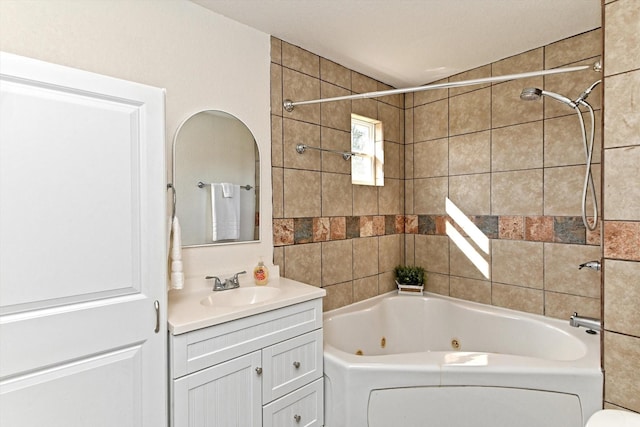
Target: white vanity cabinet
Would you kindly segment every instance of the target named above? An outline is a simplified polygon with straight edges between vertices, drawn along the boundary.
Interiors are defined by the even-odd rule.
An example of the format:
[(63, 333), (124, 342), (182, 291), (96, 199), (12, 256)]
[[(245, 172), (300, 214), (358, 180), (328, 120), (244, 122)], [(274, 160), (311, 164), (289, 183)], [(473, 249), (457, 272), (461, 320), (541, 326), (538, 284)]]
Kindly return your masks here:
[(171, 423), (172, 427), (231, 427), (272, 426), (276, 427), (323, 426), (322, 304), (319, 298), (177, 335), (170, 335)]

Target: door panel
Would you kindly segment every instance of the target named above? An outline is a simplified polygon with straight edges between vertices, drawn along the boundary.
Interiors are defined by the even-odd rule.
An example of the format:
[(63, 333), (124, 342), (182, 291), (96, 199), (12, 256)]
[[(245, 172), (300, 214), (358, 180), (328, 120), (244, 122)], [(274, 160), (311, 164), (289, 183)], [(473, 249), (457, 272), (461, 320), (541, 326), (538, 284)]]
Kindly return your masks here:
[[(166, 426), (166, 249), (164, 135), (164, 92), (159, 89), (7, 54), (0, 53), (0, 263), (0, 425), (47, 426)], [(160, 302), (160, 313), (156, 313), (154, 302)], [(157, 318), (161, 327), (155, 333)]]
[[(7, 382), (3, 386), (3, 404), (13, 412), (22, 414), (19, 423), (5, 425), (64, 427), (71, 425), (99, 427), (131, 427), (143, 425), (139, 415), (141, 411), (137, 390), (130, 385), (141, 383), (140, 365), (141, 361), (140, 347), (136, 346), (48, 369)], [(52, 406), (47, 403), (53, 397), (62, 394), (61, 398), (55, 398), (56, 405)], [(80, 401), (76, 400), (76, 396), (82, 394), (89, 395)], [(73, 416), (74, 424), (69, 424), (69, 415)], [(109, 376), (110, 381), (103, 381), (104, 376)]]
[[(2, 82), (2, 115), (4, 124), (0, 129), (0, 137), (4, 141), (0, 155), (0, 181), (2, 185), (0, 203), (3, 207), (0, 232), (3, 237), (1, 281), (8, 284), (0, 289), (0, 302), (3, 312), (19, 311), (23, 303), (30, 308), (66, 303), (68, 298), (79, 300), (100, 299), (104, 295), (140, 292), (140, 230), (137, 220), (140, 214), (139, 164), (140, 136), (133, 127), (139, 122), (137, 106), (118, 103), (89, 94), (70, 94), (57, 88), (42, 88), (15, 82)], [(15, 249), (17, 242), (28, 245), (28, 253)], [(54, 253), (74, 255), (62, 262)], [(54, 249), (40, 242), (55, 242)]]

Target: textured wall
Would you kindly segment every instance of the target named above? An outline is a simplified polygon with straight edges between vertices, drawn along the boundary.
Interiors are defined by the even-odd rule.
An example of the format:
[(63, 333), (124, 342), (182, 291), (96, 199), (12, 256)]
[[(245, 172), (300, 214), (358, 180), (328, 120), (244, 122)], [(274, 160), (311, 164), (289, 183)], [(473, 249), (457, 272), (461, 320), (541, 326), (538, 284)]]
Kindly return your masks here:
[(604, 12), (604, 47), (605, 69), (603, 182), (605, 223), (604, 230), (604, 327), (605, 407), (620, 407), (640, 412), (640, 103), (640, 2), (633, 0), (605, 1)]
[[(404, 116), (402, 95), (382, 98), (300, 106), (290, 113), (282, 110), (282, 99), (298, 101), (389, 89), (385, 85), (297, 47), (272, 38), (272, 172), (274, 223), (274, 263), (280, 266), (283, 276), (325, 288), (328, 292), (324, 302), (325, 311), (386, 292), (394, 288), (392, 269), (402, 261), (403, 239), (403, 163), (403, 130)], [(350, 116), (351, 112), (383, 121), (384, 128), (385, 160), (385, 187), (353, 186), (350, 180), (350, 164), (339, 155), (309, 150), (299, 155), (294, 148), (299, 143), (342, 151), (350, 151)]]
[[(566, 319), (575, 311), (600, 318), (600, 273), (589, 270), (577, 271), (578, 263), (600, 258), (600, 232), (587, 233), (580, 219), (580, 196), (585, 167), (584, 152), (576, 115), (572, 109), (549, 99), (532, 103), (519, 100), (522, 87), (536, 86), (574, 98), (601, 76), (590, 71), (480, 86), (421, 92), (402, 96), (311, 105), (283, 112), (282, 99), (304, 100), (386, 89), (385, 85), (280, 40), (272, 39), (272, 131), (275, 263), (280, 265), (284, 276), (327, 288), (326, 309), (334, 308), (393, 289), (392, 268), (400, 262), (423, 265), (428, 272), (428, 291)], [(350, 185), (348, 164), (338, 156), (309, 151), (302, 155), (295, 154), (295, 143), (345, 150), (349, 147), (349, 114), (353, 112), (382, 120), (385, 127), (385, 187), (377, 188)], [(451, 77), (455, 81), (574, 65), (592, 63), (601, 56), (601, 31), (595, 30)], [(484, 275), (446, 234), (447, 224), (467, 235), (444, 209), (447, 196), (490, 240), (486, 253), (467, 238), (488, 270)], [(600, 194), (600, 87), (588, 98), (597, 110), (596, 149), (592, 168)]]
[[(406, 94), (406, 260), (423, 266), (429, 271), (428, 290), (465, 299), (566, 319), (575, 311), (588, 316), (600, 317), (600, 273), (590, 270), (578, 270), (578, 264), (600, 258), (600, 232), (588, 233), (581, 220), (581, 194), (585, 170), (585, 157), (578, 117), (572, 108), (546, 97), (539, 101), (523, 101), (518, 97), (524, 87), (538, 87), (574, 99), (601, 75), (590, 70), (477, 86)], [(601, 33), (598, 29), (514, 56), (449, 78), (456, 81), (593, 63), (601, 57)], [(447, 198), (461, 210), (490, 241), (487, 249), (468, 238), (458, 245), (447, 234), (446, 226), (462, 231), (461, 223), (446, 210)], [(601, 86), (587, 99), (596, 109), (596, 140), (592, 170), (600, 200), (601, 116)], [(475, 253), (488, 272), (470, 261), (468, 253)], [(588, 214), (592, 212), (589, 201)]]

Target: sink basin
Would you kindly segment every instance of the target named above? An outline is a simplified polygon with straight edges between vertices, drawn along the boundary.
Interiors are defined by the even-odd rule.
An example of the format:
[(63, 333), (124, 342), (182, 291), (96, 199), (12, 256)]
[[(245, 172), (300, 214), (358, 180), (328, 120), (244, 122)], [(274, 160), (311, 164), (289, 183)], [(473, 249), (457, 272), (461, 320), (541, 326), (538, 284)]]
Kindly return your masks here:
[(219, 306), (234, 307), (250, 305), (264, 302), (272, 299), (278, 296), (282, 292), (279, 288), (255, 286), (256, 287), (243, 287), (230, 290), (212, 292), (209, 296), (201, 300), (200, 303), (205, 306)]

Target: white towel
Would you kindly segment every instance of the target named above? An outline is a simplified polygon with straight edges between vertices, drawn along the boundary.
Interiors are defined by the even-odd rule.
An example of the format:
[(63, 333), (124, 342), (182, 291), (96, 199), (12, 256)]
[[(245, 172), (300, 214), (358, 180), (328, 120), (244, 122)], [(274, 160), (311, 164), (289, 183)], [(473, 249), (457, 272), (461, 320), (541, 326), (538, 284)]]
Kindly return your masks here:
[(174, 217), (172, 222), (171, 237), (171, 260), (170, 277), (171, 289), (182, 289), (184, 284), (184, 280), (183, 265), (181, 251), (181, 231), (178, 218)]
[(230, 183), (221, 183), (222, 187), (223, 197), (226, 198), (230, 198), (234, 196), (234, 185)]
[(240, 227), (240, 208), (239, 185), (233, 185), (233, 192), (234, 196), (230, 197), (224, 197), (223, 192), (223, 185), (219, 183), (212, 183), (211, 187), (212, 234), (212, 240), (214, 241), (238, 239)]

